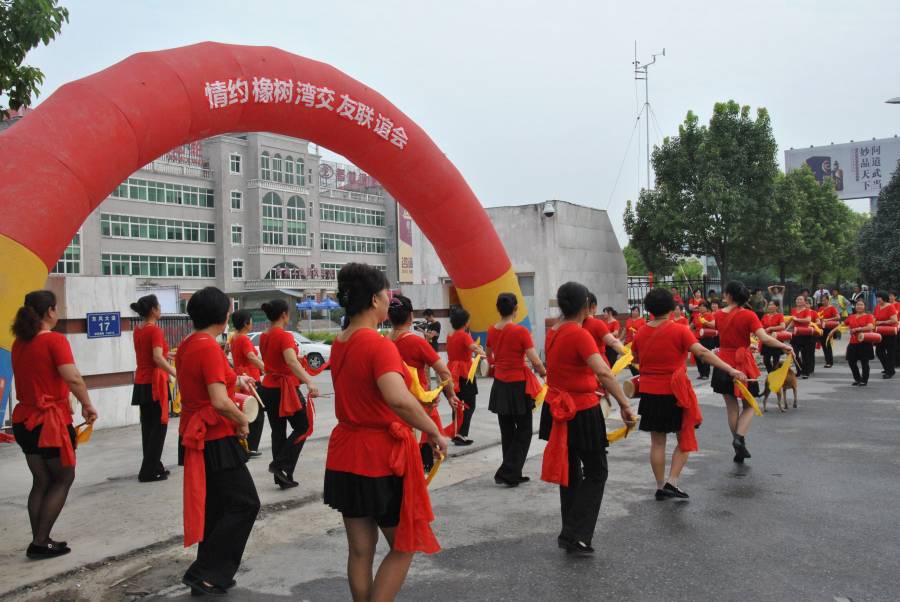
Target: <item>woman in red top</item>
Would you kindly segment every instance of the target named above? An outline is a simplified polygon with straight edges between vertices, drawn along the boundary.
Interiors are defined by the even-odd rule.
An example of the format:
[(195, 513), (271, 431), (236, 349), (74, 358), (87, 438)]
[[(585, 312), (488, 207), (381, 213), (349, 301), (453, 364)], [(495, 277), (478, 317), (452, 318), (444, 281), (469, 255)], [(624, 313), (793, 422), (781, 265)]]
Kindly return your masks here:
[[(608, 350), (612, 348), (614, 356), (620, 353), (625, 353), (624, 347), (617, 337), (618, 323), (616, 322), (616, 331), (611, 331), (606, 320), (595, 318), (597, 307), (597, 299), (595, 293), (589, 292), (589, 312), (584, 321), (583, 326), (591, 335), (594, 339), (602, 356), (608, 360), (609, 358)], [(613, 365), (614, 361), (608, 365)]]
[[(447, 338), (448, 367), (453, 377), (457, 396), (462, 407), (457, 409), (454, 413), (455, 420), (459, 420), (458, 430), (454, 433), (452, 440), (454, 444), (464, 446), (473, 444), (473, 440), (468, 437), (472, 416), (475, 409), (478, 390), (477, 385), (477, 379), (467, 380), (473, 361), (473, 354), (484, 356), (484, 351), (479, 343), (473, 340), (468, 330), (470, 315), (464, 308), (455, 308), (450, 315), (450, 321), (453, 331)], [(461, 411), (461, 421), (458, 417)]]
[[(898, 294), (893, 290), (889, 292), (889, 299), (894, 308), (897, 312), (898, 316), (898, 320), (900, 320), (900, 301), (898, 301)], [(900, 335), (895, 338), (895, 350), (894, 355), (895, 359), (894, 364), (895, 368), (900, 367)]]
[[(624, 342), (626, 345), (632, 343), (636, 334), (646, 323), (645, 318), (641, 316), (641, 309), (637, 306), (632, 306), (630, 312), (630, 316), (626, 321), (624, 331)], [(628, 367), (633, 376), (639, 374), (639, 371), (633, 363)]]
[[(429, 366), (438, 374), (439, 382), (446, 382), (444, 393), (454, 411), (458, 405), (452, 382), (453, 378), (445, 362), (439, 356), (430, 342), (412, 332), (413, 308), (410, 298), (400, 295), (394, 295), (390, 302), (388, 316), (392, 324), (392, 330), (389, 336), (396, 346), (404, 362), (410, 367), (415, 369), (421, 386), (424, 391), (430, 389), (430, 381), (427, 370)], [(434, 459), (429, 441), (423, 436), (421, 443), (421, 450), (424, 469), (429, 471), (433, 465)], [(440, 430), (442, 425), (438, 410), (438, 399), (427, 405), (426, 411)]]
[(514, 487), (531, 479), (522, 475), (533, 432), (532, 419), (534, 401), (526, 391), (526, 356), (537, 373), (545, 377), (546, 371), (535, 349), (530, 333), (525, 327), (515, 323), (518, 301), (514, 293), (499, 293), (496, 306), (502, 320), (489, 328), (487, 336), (487, 354), (495, 373), (489, 400), (489, 410), (497, 415), (501, 434), (501, 446), (503, 454), (503, 461), (494, 478), (496, 484)]
[(831, 296), (826, 293), (822, 295), (818, 310), (818, 322), (822, 330), (822, 334), (818, 341), (821, 345), (825, 359), (825, 368), (829, 368), (833, 367), (833, 350), (832, 341), (828, 335), (836, 328), (835, 324), (839, 324), (840, 318), (840, 314), (837, 307), (831, 304)]
[[(767, 306), (767, 313), (762, 317), (761, 324), (767, 334), (774, 336), (776, 332), (782, 331), (786, 329), (784, 317), (780, 310), (780, 303), (776, 300), (771, 300)], [(779, 365), (782, 352), (779, 348), (766, 346), (762, 346), (761, 352), (767, 373), (774, 371)]]
[[(653, 289), (645, 296), (644, 305), (653, 318), (636, 336), (632, 348), (636, 361), (641, 365), (639, 413), (641, 417), (639, 428), (651, 434), (650, 462), (657, 486), (655, 497), (658, 501), (670, 498), (689, 498), (688, 494), (678, 487), (678, 480), (690, 453), (698, 450), (695, 433), (702, 420), (699, 405), (686, 371), (685, 358), (690, 353), (706, 364), (724, 372), (734, 379), (746, 380), (746, 376), (721, 360), (710, 350), (699, 343), (688, 327), (668, 318), (676, 306), (670, 293), (664, 289)], [(673, 451), (668, 480), (664, 477), (667, 433), (677, 433), (678, 444)]]
[[(610, 334), (614, 336), (617, 340), (621, 341), (620, 333), (621, 327), (619, 322), (616, 318), (617, 312), (613, 307), (609, 306), (603, 309), (602, 321), (605, 323)], [(606, 350), (606, 357), (610, 366), (614, 365), (618, 357), (616, 349), (611, 345), (607, 345)]]
[[(257, 350), (247, 335), (252, 329), (253, 325), (252, 316), (248, 310), (240, 310), (233, 313), (231, 319), (235, 332), (230, 344), (233, 365), (236, 373), (250, 377), (258, 389), (261, 385), (262, 372), (264, 369), (264, 364), (257, 354)], [(256, 418), (250, 425), (247, 440), (249, 458), (258, 457), (262, 455), (258, 450), (265, 422), (265, 411), (259, 411)]]
[[(750, 348), (750, 337), (753, 333), (763, 345), (781, 349), (793, 355), (793, 350), (790, 345), (782, 343), (767, 333), (754, 312), (744, 307), (750, 296), (748, 289), (740, 282), (734, 281), (728, 283), (723, 293), (723, 297), (726, 307), (715, 314), (715, 323), (719, 333), (720, 348), (718, 354), (719, 358), (727, 364), (743, 372), (749, 378), (747, 387), (754, 396), (759, 396), (759, 386), (756, 380), (760, 374)], [(734, 461), (740, 463), (751, 457), (746, 445), (746, 438), (753, 416), (753, 411), (747, 400), (742, 400), (742, 409), (738, 404), (734, 381), (731, 375), (717, 368), (713, 373), (711, 382), (714, 392), (722, 395), (726, 405), (729, 427), (733, 436), (732, 444), (735, 450)]]
[[(711, 350), (718, 348), (719, 344), (719, 340), (718, 333), (715, 329), (715, 312), (710, 310), (710, 305), (706, 301), (702, 301), (696, 306), (696, 310), (693, 313), (692, 326), (700, 344), (706, 349)], [(704, 362), (702, 358), (695, 356), (700, 380), (708, 379), (711, 371), (710, 364)], [(716, 311), (718, 310), (718, 303), (712, 303)]]
[(602, 500), (608, 469), (606, 454), (607, 441), (605, 422), (596, 393), (598, 379), (609, 394), (617, 399), (623, 420), (630, 425), (634, 422), (633, 412), (620, 386), (603, 359), (594, 340), (582, 325), (588, 314), (588, 289), (579, 283), (567, 282), (558, 289), (557, 300), (563, 319), (548, 331), (545, 348), (549, 389), (545, 399), (553, 420), (543, 459), (541, 479), (559, 485), (562, 520), (562, 528), (557, 540), (558, 545), (569, 553), (584, 555), (594, 553), (591, 543)]
[(692, 318), (695, 312), (700, 310), (700, 307), (706, 303), (702, 295), (702, 290), (694, 290), (692, 296), (688, 302), (688, 311)]
[(883, 291), (877, 292), (878, 303), (874, 310), (875, 328), (882, 336), (882, 340), (876, 347), (875, 352), (882, 366), (882, 378), (889, 379), (895, 375), (895, 354), (898, 320), (897, 311), (889, 299), (889, 294)]
[(161, 462), (169, 416), (169, 377), (176, 377), (176, 370), (168, 361), (169, 349), (162, 330), (157, 324), (161, 311), (156, 295), (146, 295), (130, 305), (131, 309), (141, 317), (142, 322), (133, 328), (133, 338), (136, 360), (136, 367), (131, 405), (140, 407), (143, 458), (138, 477), (139, 482), (152, 482), (168, 479), (169, 472)]
[[(319, 393), (310, 376), (300, 364), (298, 346), (292, 334), (285, 329), (289, 320), (288, 306), (284, 300), (278, 299), (262, 304), (262, 308), (270, 322), (270, 328), (260, 336), (260, 347), (265, 373), (259, 392), (265, 406), (272, 434), (272, 447), (273, 461), (268, 465), (276, 484), (283, 489), (295, 487), (299, 484), (292, 476), (305, 442), (313, 428), (313, 400)], [(299, 387), (301, 383), (306, 384), (308, 399), (304, 399)], [(291, 434), (286, 434), (288, 424), (291, 428)]]
[(682, 325), (689, 328), (690, 326), (689, 320), (685, 317), (684, 312), (684, 307), (680, 304), (676, 303), (672, 312), (669, 319), (673, 322), (677, 324)]
[(809, 307), (806, 296), (800, 295), (795, 299), (795, 307), (791, 310), (793, 333), (791, 344), (798, 362), (798, 370), (802, 379), (806, 379), (814, 373), (815, 367), (815, 350), (816, 334), (803, 334), (807, 329), (812, 328), (812, 324), (817, 322), (818, 316), (816, 312)]
[(875, 357), (872, 343), (860, 341), (858, 337), (867, 332), (875, 331), (875, 317), (867, 312), (864, 298), (860, 297), (854, 304), (855, 312), (846, 319), (845, 324), (849, 329), (849, 339), (846, 354), (846, 359), (850, 366), (854, 381), (852, 386), (867, 386), (870, 371), (869, 362)]
[(64, 505), (75, 475), (75, 432), (72, 426), (72, 411), (69, 401), (70, 390), (81, 404), (83, 419), (92, 424), (97, 418), (97, 412), (91, 403), (85, 383), (75, 365), (70, 346), (64, 335), (52, 331), (57, 322), (56, 297), (50, 290), (29, 292), (25, 297), (23, 306), (18, 309), (12, 328), (15, 338), (11, 351), (17, 402), (12, 414), (13, 433), (25, 456), (33, 481), (27, 504), (33, 539), (26, 551), (27, 558), (40, 559), (67, 554), (71, 550), (64, 541), (58, 542), (50, 538), (50, 532)]
[(193, 594), (223, 595), (235, 585), (234, 577), (239, 567), (245, 547), (260, 507), (260, 503), (253, 480), (246, 466), (247, 456), (239, 441), (249, 433), (248, 420), (232, 399), (236, 385), (245, 386), (251, 380), (245, 376), (238, 377), (229, 365), (226, 356), (216, 340), (226, 329), (231, 300), (221, 291), (212, 286), (194, 293), (186, 306), (195, 331), (182, 341), (177, 350), (178, 382), (182, 397), (182, 411), (179, 430), (185, 450), (183, 500), (184, 546), (188, 547), (199, 542), (196, 560), (184, 574), (182, 582), (190, 587)]
[[(349, 263), (338, 273), (338, 299), (349, 319), (347, 327), (333, 342), (331, 357), (331, 374), (334, 384), (337, 424), (329, 438), (324, 484), (324, 502), (342, 513), (349, 547), (348, 578), (353, 600), (393, 600), (401, 588), (415, 552), (435, 553), (440, 548), (428, 524), (434, 520), (413, 428), (427, 434), (436, 454), (448, 454), (448, 441), (407, 388), (408, 375), (396, 346), (377, 332), (377, 326), (387, 318), (389, 305), (388, 282), (383, 272), (365, 264)], [(373, 567), (379, 528), (391, 547), (373, 578)]]

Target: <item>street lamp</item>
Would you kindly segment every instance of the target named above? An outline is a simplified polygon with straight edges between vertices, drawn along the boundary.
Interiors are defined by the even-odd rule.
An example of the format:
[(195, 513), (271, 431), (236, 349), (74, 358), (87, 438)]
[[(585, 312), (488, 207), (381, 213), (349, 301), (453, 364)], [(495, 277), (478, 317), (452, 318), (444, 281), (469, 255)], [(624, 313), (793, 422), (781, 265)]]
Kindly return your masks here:
[(895, 97), (885, 101), (886, 103), (891, 104), (900, 104), (900, 97)]

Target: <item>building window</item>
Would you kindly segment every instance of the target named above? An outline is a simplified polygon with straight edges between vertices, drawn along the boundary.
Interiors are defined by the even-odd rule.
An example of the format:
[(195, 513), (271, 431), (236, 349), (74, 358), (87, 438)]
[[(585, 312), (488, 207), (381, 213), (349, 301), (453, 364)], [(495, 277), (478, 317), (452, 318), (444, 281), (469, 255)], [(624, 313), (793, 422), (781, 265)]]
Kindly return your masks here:
[(243, 279), (243, 260), (232, 260), (232, 275), (234, 279)]
[(101, 235), (106, 237), (151, 240), (199, 242), (210, 243), (215, 243), (215, 224), (210, 222), (188, 221), (137, 216), (111, 214), (101, 213)]
[(294, 162), (292, 156), (287, 156), (284, 161), (284, 182), (287, 184), (294, 184)]
[(384, 254), (386, 251), (385, 238), (379, 238), (330, 233), (321, 233), (320, 238), (320, 246), (321, 250), (338, 252), (342, 252), (364, 254)]
[(73, 239), (67, 247), (51, 272), (54, 274), (80, 274), (80, 233), (76, 233)]
[(133, 178), (129, 178), (126, 182), (120, 185), (113, 191), (112, 196), (125, 199), (158, 203), (211, 208), (214, 207), (214, 190), (206, 188)]
[(203, 278), (211, 279), (215, 277), (215, 258), (207, 257), (189, 257), (125, 254), (111, 254), (103, 253), (101, 257), (101, 275), (115, 275), (160, 277)]
[(241, 174), (241, 167), (242, 159), (240, 154), (233, 153), (229, 155), (229, 165), (231, 174)]
[(320, 209), (319, 213), (321, 221), (325, 221), (339, 223), (345, 223), (383, 227), (385, 224), (385, 212), (382, 210), (377, 210), (325, 203), (320, 203)]
[(307, 247), (307, 229), (305, 203), (303, 199), (298, 196), (291, 196), (287, 203), (286, 214), (287, 246), (303, 247)]
[(304, 162), (302, 158), (298, 158), (295, 162), (295, 169), (294, 171), (296, 180), (296, 184), (300, 186), (305, 186), (305, 179)]
[(266, 245), (284, 245), (284, 237), (283, 233), (284, 229), (283, 208), (281, 198), (273, 192), (269, 192), (264, 196), (262, 204), (262, 243)]
[(231, 225), (231, 241), (233, 245), (243, 245), (242, 227), (241, 225)]
[(282, 182), (283, 178), (282, 169), (283, 171), (283, 162), (280, 154), (275, 154), (272, 159), (272, 177), (274, 181), (278, 182)]
[(230, 206), (232, 210), (242, 210), (242, 191), (232, 190), (230, 193)]
[(234, 312), (238, 311), (241, 307), (240, 300), (238, 299), (232, 299), (232, 311)]
[(271, 178), (270, 156), (268, 152), (264, 151), (260, 158), (260, 178), (263, 180), (270, 180)]

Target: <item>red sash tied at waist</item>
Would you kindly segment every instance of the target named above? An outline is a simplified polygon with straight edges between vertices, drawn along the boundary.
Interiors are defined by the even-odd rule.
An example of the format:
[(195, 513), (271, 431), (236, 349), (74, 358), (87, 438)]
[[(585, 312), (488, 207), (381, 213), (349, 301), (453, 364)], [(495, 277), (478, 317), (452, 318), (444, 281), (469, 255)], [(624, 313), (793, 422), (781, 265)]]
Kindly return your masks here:
[(160, 420), (161, 424), (168, 424), (169, 420), (169, 413), (168, 398), (169, 394), (168, 379), (168, 373), (160, 368), (155, 368), (153, 372), (152, 383), (152, 397), (160, 403), (161, 409), (161, 416)]
[(299, 395), (297, 389), (299, 386), (299, 380), (293, 375), (286, 375), (278, 373), (272, 373), (267, 375), (278, 380), (279, 384), (280, 392), (279, 417), (289, 417), (296, 413), (302, 409)]
[(526, 395), (532, 399), (534, 399), (539, 394), (543, 387), (543, 385), (532, 370), (526, 366), (524, 369)]
[[(742, 372), (748, 377), (748, 380), (757, 380), (761, 373), (751, 352), (749, 347), (742, 347), (734, 350), (734, 360), (733, 367)], [(740, 397), (740, 392), (735, 385), (734, 394), (736, 397)]]
[(452, 376), (452, 381), (454, 388), (454, 392), (459, 392), (460, 388), (459, 383), (460, 379), (464, 379), (468, 378), (468, 374), (471, 367), (472, 359), (466, 360), (453, 360), (448, 363), (448, 367)]
[[(440, 546), (430, 527), (434, 517), (426, 485), (420, 451), (411, 428), (401, 422), (392, 422), (386, 430), (394, 441), (390, 452), (389, 465), (394, 476), (401, 477), (403, 481), (403, 489), (399, 523), (395, 533), (394, 548), (402, 552), (414, 552), (435, 553), (440, 550)], [(341, 422), (338, 426), (359, 435), (368, 432), (385, 433), (384, 428), (359, 426)]]
[(549, 439), (544, 452), (542, 467), (541, 479), (551, 483), (555, 483), (565, 487), (569, 487), (568, 444), (568, 422), (574, 418), (578, 411), (588, 409), (598, 404), (598, 398), (594, 395), (579, 395), (574, 397), (566, 391), (550, 387), (546, 395), (545, 402), (548, 406), (553, 421)]
[(676, 399), (676, 405), (682, 409), (682, 422), (679, 434), (679, 447), (684, 452), (691, 452), (699, 450), (695, 430), (702, 422), (702, 416), (698, 400), (685, 368), (681, 368), (673, 374), (671, 382), (672, 391)]
[(61, 464), (65, 467), (74, 467), (76, 463), (73, 445), (67, 427), (71, 420), (71, 409), (67, 399), (56, 399), (47, 395), (43, 395), (34, 406), (34, 410), (28, 415), (24, 422), (25, 427), (30, 431), (42, 424), (42, 428), (37, 447), (46, 448), (58, 447), (60, 451)]
[(208, 405), (201, 410), (192, 413), (180, 429), (182, 444), (185, 449), (184, 466), (183, 509), (184, 546), (188, 547), (203, 540), (205, 525), (206, 481), (204, 450), (206, 441), (216, 440), (232, 434), (225, 420), (215, 410), (212, 405)]

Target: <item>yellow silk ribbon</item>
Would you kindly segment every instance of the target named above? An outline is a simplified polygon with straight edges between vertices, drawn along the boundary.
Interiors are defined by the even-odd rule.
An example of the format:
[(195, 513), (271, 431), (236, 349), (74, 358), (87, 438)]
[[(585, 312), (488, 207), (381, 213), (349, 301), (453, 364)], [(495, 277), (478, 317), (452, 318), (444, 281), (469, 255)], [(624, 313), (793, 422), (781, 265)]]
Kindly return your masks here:
[(427, 391), (423, 388), (420, 382), (417, 370), (409, 365), (404, 363), (404, 365), (408, 371), (411, 377), (411, 383), (409, 390), (420, 402), (428, 404), (433, 402), (450, 381), (444, 381), (435, 389)]
[(625, 368), (633, 363), (634, 357), (629, 347), (626, 345), (626, 353), (619, 357), (611, 369), (613, 375), (616, 375), (620, 372)]
[(753, 408), (754, 412), (758, 417), (763, 415), (754, 397), (747, 387), (741, 381), (735, 380), (734, 383), (737, 387), (741, 394), (741, 397), (746, 400), (749, 405)]
[(782, 366), (768, 374), (767, 381), (770, 391), (777, 394), (782, 388), (786, 379), (789, 370), (793, 362), (793, 356), (788, 355)]
[(475, 356), (467, 376), (467, 379), (470, 383), (474, 381), (478, 365), (482, 358), (480, 354)]
[(614, 443), (627, 437), (631, 430), (633, 430), (637, 425), (637, 421), (631, 425), (625, 424), (621, 427), (612, 431), (607, 432), (607, 439), (610, 444)]
[(538, 393), (534, 398), (535, 404), (532, 410), (534, 414), (540, 408), (544, 401), (548, 390), (548, 385), (544, 384), (541, 389)]
[(826, 344), (830, 343), (836, 332), (846, 332), (851, 329), (847, 326), (843, 324), (832, 330), (826, 338)]
[(429, 486), (434, 477), (437, 473), (444, 459), (444, 455), (440, 454), (437, 459), (436, 458), (432, 467), (429, 471), (426, 477), (426, 486)]
[(76, 435), (76, 443), (79, 445), (87, 443), (90, 439), (93, 431), (93, 424), (84, 423), (75, 427)]

